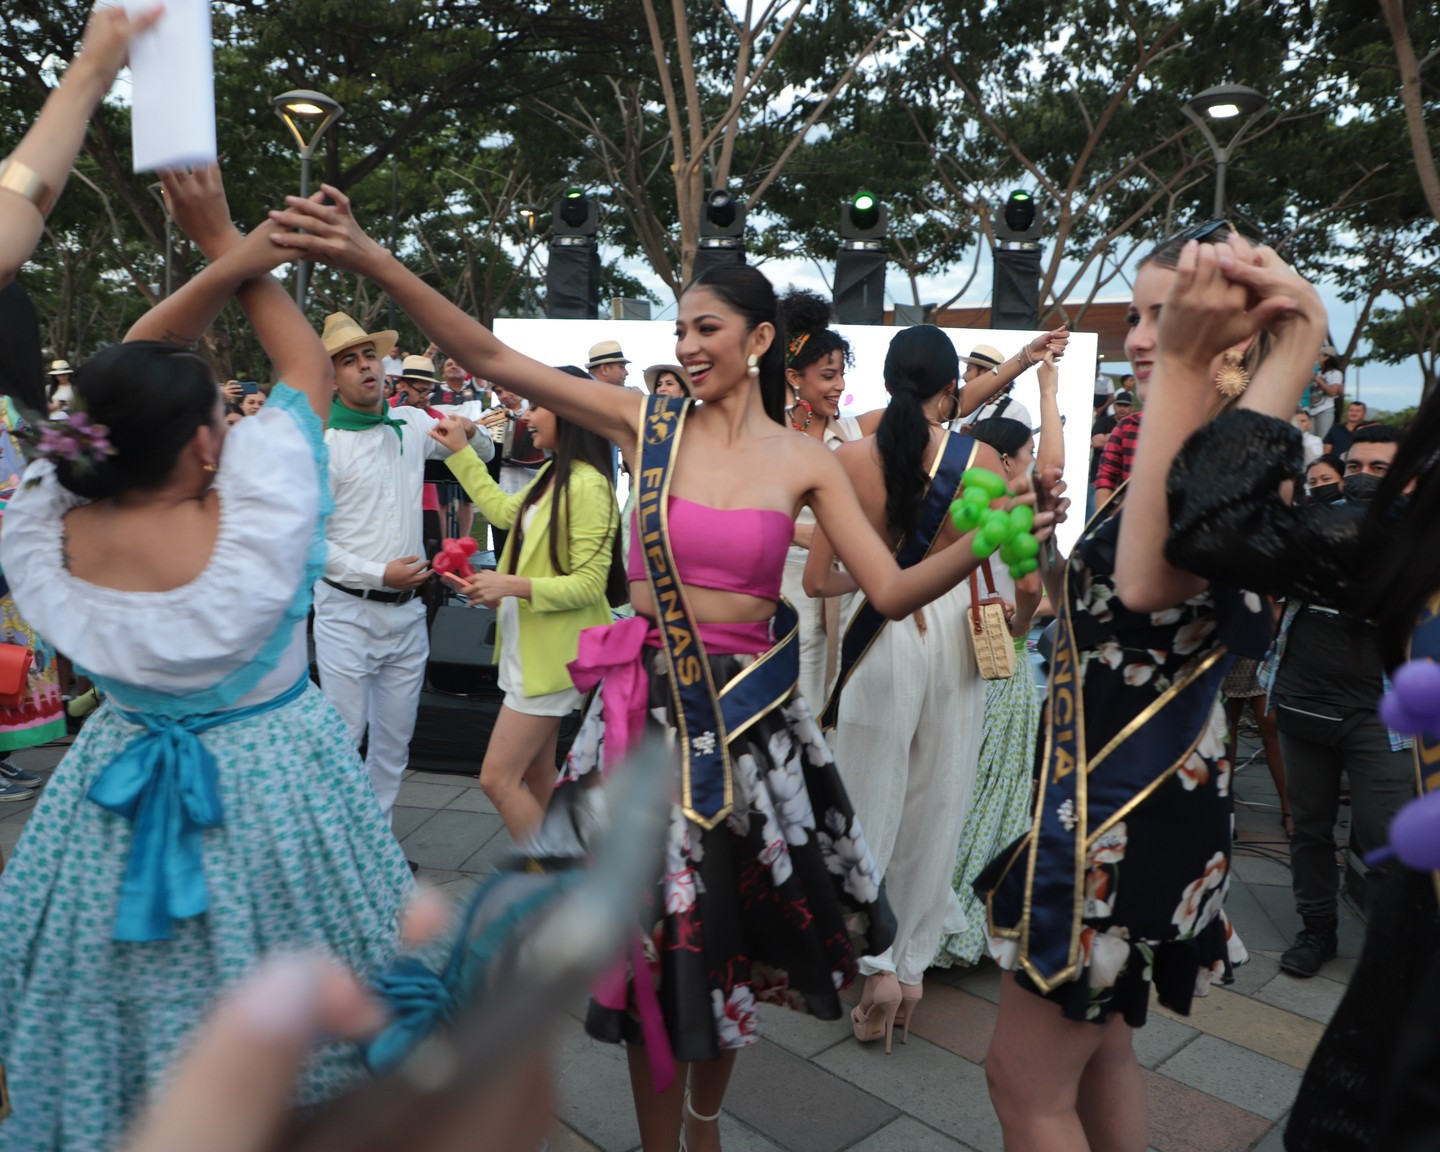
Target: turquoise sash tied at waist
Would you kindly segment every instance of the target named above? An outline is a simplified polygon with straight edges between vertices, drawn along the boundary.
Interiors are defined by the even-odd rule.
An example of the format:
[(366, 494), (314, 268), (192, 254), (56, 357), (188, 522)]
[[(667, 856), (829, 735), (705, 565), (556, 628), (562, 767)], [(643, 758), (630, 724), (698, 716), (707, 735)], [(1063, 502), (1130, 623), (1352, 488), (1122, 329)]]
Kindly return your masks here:
[(306, 690), (309, 677), (303, 674), (291, 688), (277, 697), (245, 708), (185, 717), (174, 717), (116, 709), (123, 718), (145, 730), (103, 769), (87, 795), (92, 802), (132, 822), (133, 838), (119, 897), (113, 934), (116, 941), (139, 942), (171, 939), (171, 922), (199, 915), (209, 908), (201, 849), (203, 830), (223, 826), (224, 815), (219, 793), (216, 762), (199, 735), (216, 727), (252, 718), (292, 703)]

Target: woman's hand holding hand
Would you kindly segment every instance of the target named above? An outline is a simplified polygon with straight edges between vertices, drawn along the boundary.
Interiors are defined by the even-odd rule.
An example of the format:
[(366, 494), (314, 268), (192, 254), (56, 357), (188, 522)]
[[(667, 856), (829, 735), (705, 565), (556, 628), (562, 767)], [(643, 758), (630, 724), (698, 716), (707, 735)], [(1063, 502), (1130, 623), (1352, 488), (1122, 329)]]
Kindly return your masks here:
[(439, 442), (453, 453), (461, 451), (467, 446), (469, 438), (464, 425), (470, 422), (454, 417), (445, 417), (435, 422), (429, 431), (431, 438)]
[(1066, 326), (1062, 326), (1035, 338), (1026, 345), (1026, 349), (1032, 362), (1039, 361), (1048, 354), (1055, 362), (1062, 358), (1070, 335)]
[[(290, 258), (308, 258), (358, 275), (368, 275), (386, 255), (385, 250), (362, 230), (352, 215), (349, 198), (334, 186), (324, 184), (319, 192), (307, 199), (294, 196), (286, 196), (287, 209), (270, 212), (270, 218), (278, 227), (272, 242), (290, 251)], [(326, 204), (319, 202), (326, 196), (334, 203)]]
[(240, 240), (241, 234), (233, 222), (218, 165), (211, 164), (199, 168), (167, 171), (160, 174), (167, 206), (175, 223), (200, 249), (207, 259), (213, 261)]
[(1047, 351), (1037, 367), (1037, 377), (1041, 394), (1057, 395), (1059, 380), (1055, 354)]
[[(1268, 302), (1274, 302), (1267, 323), (1263, 324), (1277, 341), (1308, 342), (1312, 335), (1317, 335), (1322, 343), (1328, 324), (1327, 313), (1315, 287), (1267, 246), (1261, 246), (1249, 250), (1246, 258), (1240, 258), (1234, 249), (1222, 249), (1219, 254), (1220, 269), (1226, 279), (1248, 289), (1252, 310), (1258, 310)], [(1314, 378), (1320, 383), (1322, 376), (1317, 371)]]
[[(1181, 252), (1173, 283), (1161, 309), (1157, 334), (1158, 349), (1167, 361), (1186, 363), (1197, 369), (1206, 369), (1217, 356), (1248, 339), (1286, 310), (1294, 307), (1294, 300), (1280, 296), (1262, 299), (1251, 309), (1251, 294), (1246, 286), (1227, 277), (1221, 270), (1222, 251), (1238, 266), (1249, 254), (1227, 246), (1189, 242)], [(1203, 371), (1199, 374), (1208, 389), (1210, 384)], [(1232, 236), (1248, 250), (1244, 241)]]

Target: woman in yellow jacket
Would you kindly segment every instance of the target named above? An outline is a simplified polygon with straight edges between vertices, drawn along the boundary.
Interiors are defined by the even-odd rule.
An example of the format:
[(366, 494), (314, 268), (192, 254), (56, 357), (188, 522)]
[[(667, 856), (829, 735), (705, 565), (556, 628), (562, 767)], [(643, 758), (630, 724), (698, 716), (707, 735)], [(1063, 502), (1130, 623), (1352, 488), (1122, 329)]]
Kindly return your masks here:
[(488, 521), (509, 531), (496, 571), (481, 571), (468, 580), (446, 577), (472, 603), (498, 609), (499, 686), (506, 693), (480, 770), (481, 787), (501, 815), (512, 838), (519, 842), (538, 827), (556, 782), (556, 747), (561, 720), (581, 703), (566, 666), (576, 657), (580, 630), (612, 622), (606, 594), (612, 565), (623, 575), (623, 565), (616, 559), (619, 513), (610, 472), (610, 444), (601, 437), (540, 407), (525, 412), (536, 446), (554, 454), (529, 485), (519, 493), (505, 494), (465, 440), (457, 421), (441, 422), (430, 434), (455, 452), (446, 463)]

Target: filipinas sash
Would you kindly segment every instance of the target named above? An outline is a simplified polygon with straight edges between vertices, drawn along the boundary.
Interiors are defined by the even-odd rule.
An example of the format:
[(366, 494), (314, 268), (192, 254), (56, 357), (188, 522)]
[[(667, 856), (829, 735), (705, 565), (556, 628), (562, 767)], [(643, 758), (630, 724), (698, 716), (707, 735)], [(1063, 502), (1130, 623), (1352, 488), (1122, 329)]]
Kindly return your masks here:
[(717, 691), (699, 627), (685, 595), (670, 542), (668, 518), (669, 492), (675, 455), (692, 402), (685, 398), (651, 395), (642, 413), (639, 433), (640, 453), (636, 511), (638, 531), (656, 615), (655, 623), (668, 669), (681, 767), (681, 807), (688, 818), (707, 830), (719, 824), (733, 809), (735, 796), (729, 742), (789, 695), (799, 677), (798, 615), (783, 598), (778, 604), (772, 627), (774, 646)]
[(1005, 874), (1025, 857), (1026, 877), (1020, 924), (1007, 927), (994, 922), (993, 891), (986, 896), (990, 931), (995, 936), (1019, 940), (1019, 965), (1043, 991), (1050, 991), (1078, 975), (1088, 853), (1101, 835), (1152, 794), (1193, 752), (1204, 732), (1223, 675), (1234, 660), (1222, 644), (1196, 660), (1092, 758), (1087, 756), (1081, 654), (1074, 630), (1071, 586), (1067, 563), (1064, 598), (1057, 624), (1047, 697), (1049, 719), (1034, 824), (1009, 859)]
[[(928, 555), (943, 527), (950, 505), (958, 496), (964, 471), (972, 464), (977, 444), (971, 437), (947, 431), (932, 461), (929, 484), (915, 530), (896, 547), (896, 561), (902, 569), (914, 566)], [(826, 732), (835, 728), (843, 688), (861, 659), (889, 621), (866, 600), (856, 611), (842, 638), (839, 674), (821, 713), (820, 724)]]

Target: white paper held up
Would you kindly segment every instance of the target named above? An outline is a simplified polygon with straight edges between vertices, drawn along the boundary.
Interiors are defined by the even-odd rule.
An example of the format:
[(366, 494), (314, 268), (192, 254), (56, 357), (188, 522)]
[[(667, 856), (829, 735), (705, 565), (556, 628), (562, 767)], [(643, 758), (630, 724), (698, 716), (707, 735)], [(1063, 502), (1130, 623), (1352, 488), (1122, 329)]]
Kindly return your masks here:
[[(132, 75), (132, 134), (133, 168), (136, 173), (212, 163), (217, 159), (211, 16), (210, 0), (164, 0), (165, 12), (154, 28), (134, 39), (129, 56)], [(132, 15), (150, 10), (155, 0), (124, 0), (125, 9)]]

